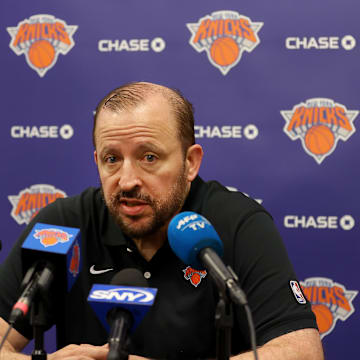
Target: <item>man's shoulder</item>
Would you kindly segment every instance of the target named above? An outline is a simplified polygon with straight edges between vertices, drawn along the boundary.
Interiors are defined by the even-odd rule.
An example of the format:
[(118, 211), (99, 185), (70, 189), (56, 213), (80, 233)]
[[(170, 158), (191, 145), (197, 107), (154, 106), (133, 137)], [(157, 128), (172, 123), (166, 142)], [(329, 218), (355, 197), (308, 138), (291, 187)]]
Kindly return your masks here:
[(47, 222), (55, 225), (74, 226), (78, 226), (87, 218), (96, 216), (98, 212), (102, 211), (104, 207), (100, 189), (93, 187), (87, 188), (79, 194), (72, 196), (57, 199), (43, 208), (36, 217), (37, 222)]
[(207, 215), (213, 218), (214, 217), (226, 218), (234, 220), (242, 217), (246, 217), (257, 212), (263, 212), (268, 213), (265, 208), (256, 201), (240, 191), (234, 191), (224, 186), (217, 181), (202, 181), (202, 180), (197, 183), (197, 189), (198, 197), (195, 193), (196, 202), (200, 212), (205, 216)]

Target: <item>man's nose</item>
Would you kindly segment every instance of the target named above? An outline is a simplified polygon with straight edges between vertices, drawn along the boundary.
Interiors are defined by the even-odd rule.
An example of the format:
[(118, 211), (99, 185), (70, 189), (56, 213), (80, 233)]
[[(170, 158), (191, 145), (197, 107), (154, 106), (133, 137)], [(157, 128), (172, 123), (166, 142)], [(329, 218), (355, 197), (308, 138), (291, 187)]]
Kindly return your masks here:
[(129, 191), (133, 189), (138, 186), (141, 186), (142, 182), (139, 175), (139, 168), (138, 170), (135, 164), (134, 164), (130, 161), (125, 160), (122, 165), (121, 168), (118, 173), (119, 178), (118, 180), (118, 184), (121, 190), (124, 191)]

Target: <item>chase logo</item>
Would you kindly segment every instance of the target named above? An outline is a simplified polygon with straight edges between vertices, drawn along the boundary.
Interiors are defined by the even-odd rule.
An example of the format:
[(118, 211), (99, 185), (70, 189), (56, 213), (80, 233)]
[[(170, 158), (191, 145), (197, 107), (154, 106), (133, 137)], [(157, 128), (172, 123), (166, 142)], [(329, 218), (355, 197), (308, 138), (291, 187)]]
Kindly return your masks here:
[(17, 27), (7, 27), (7, 30), (11, 37), (9, 46), (17, 56), (24, 54), (28, 65), (37, 72), (40, 77), (44, 76), (48, 70), (52, 68), (56, 63), (60, 53), (65, 55), (71, 50), (74, 45), (74, 41), (72, 37), (79, 26), (73, 25), (67, 25), (65, 21), (48, 14), (38, 14), (33, 16), (18, 23)]
[(260, 42), (257, 34), (263, 25), (263, 22), (252, 22), (249, 18), (235, 11), (225, 10), (214, 12), (199, 19), (197, 23), (190, 23), (186, 24), (192, 35), (189, 44), (199, 53), (205, 51), (211, 64), (220, 70), (223, 75), (226, 75), (233, 67), (237, 65), (241, 58), (244, 51), (251, 52)]
[(89, 294), (89, 299), (100, 300), (104, 300), (113, 302), (124, 303), (149, 303), (153, 301), (155, 297), (153, 293), (147, 290), (141, 288), (131, 287), (118, 287), (116, 288), (112, 287), (108, 290), (104, 289), (94, 290)]
[(292, 110), (285, 110), (280, 112), (286, 122), (283, 130), (288, 137), (293, 141), (300, 139), (304, 151), (313, 158), (319, 165), (328, 156), (334, 152), (337, 146), (339, 140), (346, 142), (356, 130), (353, 123), (359, 112), (356, 110), (349, 110), (343, 105), (335, 102), (331, 99), (323, 98), (312, 98), (303, 103), (295, 105)]

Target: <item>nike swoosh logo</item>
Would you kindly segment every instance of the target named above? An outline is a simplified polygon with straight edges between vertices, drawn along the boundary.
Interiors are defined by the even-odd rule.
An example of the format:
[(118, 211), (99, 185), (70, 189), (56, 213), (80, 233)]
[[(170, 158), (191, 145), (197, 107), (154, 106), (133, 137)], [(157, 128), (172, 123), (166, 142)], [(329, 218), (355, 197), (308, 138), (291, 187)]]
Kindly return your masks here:
[(115, 270), (113, 268), (98, 270), (95, 269), (95, 265), (92, 265), (90, 268), (90, 273), (94, 275), (97, 275), (111, 271)]

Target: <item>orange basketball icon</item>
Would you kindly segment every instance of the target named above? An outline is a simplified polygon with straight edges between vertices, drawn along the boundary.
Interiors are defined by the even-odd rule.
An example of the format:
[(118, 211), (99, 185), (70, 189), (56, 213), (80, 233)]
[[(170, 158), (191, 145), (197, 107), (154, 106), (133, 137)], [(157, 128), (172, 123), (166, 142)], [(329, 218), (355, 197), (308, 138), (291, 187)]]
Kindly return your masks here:
[(54, 60), (55, 56), (55, 50), (53, 46), (49, 41), (45, 40), (40, 40), (35, 42), (31, 45), (29, 50), (28, 55), (30, 61), (35, 67), (40, 68), (45, 68), (51, 65), (51, 64)]
[(334, 145), (335, 139), (334, 135), (331, 130), (327, 126), (323, 125), (317, 125), (310, 128), (307, 132), (305, 136), (305, 145), (309, 151), (316, 155), (322, 155), (330, 151)]
[(312, 306), (312, 310), (316, 316), (316, 320), (320, 334), (327, 332), (331, 327), (333, 323), (333, 316), (331, 312), (327, 306), (322, 304), (315, 304), (313, 305)]
[(215, 40), (211, 46), (210, 53), (211, 57), (218, 65), (223, 66), (228, 66), (236, 61), (238, 57), (239, 53), (239, 48), (235, 40), (229, 37), (222, 37)]

